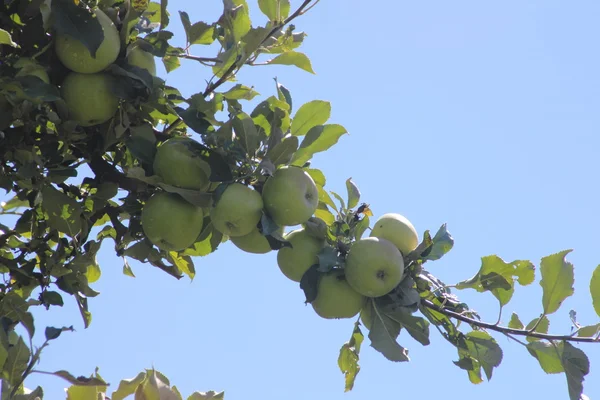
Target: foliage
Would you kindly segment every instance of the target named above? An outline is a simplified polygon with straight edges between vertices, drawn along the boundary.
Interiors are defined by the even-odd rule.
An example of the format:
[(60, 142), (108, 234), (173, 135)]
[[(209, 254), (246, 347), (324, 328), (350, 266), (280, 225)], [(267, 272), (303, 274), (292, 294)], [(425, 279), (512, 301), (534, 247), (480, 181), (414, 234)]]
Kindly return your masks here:
[[(195, 276), (194, 259), (214, 252), (228, 237), (213, 227), (208, 211), (194, 244), (180, 251), (161, 250), (145, 235), (140, 218), (144, 205), (154, 194), (165, 191), (179, 195), (194, 206), (209, 210), (230, 183), (241, 182), (259, 192), (278, 167), (289, 165), (305, 169), (317, 186), (319, 203), (313, 217), (302, 226), (325, 243), (314, 264), (299, 282), (308, 303), (315, 299), (321, 274), (343, 269), (348, 248), (368, 231), (372, 215), (355, 182), (346, 180), (347, 196), (327, 191), (325, 173), (309, 165), (313, 156), (334, 146), (347, 132), (343, 126), (330, 122), (331, 104), (320, 99), (296, 106), (289, 89), (276, 80), (271, 94), (250, 111), (246, 103), (260, 95), (252, 87), (234, 81), (241, 67), (275, 64), (290, 65), (314, 74), (310, 59), (298, 50), (306, 36), (289, 23), (312, 8), (319, 1), (305, 0), (293, 10), (289, 0), (258, 0), (259, 9), (267, 18), (265, 25), (252, 25), (247, 0), (224, 0), (223, 14), (216, 22), (192, 21), (186, 12), (178, 12), (186, 37), (186, 48), (172, 46), (171, 15), (167, 11), (167, 1), (111, 1), (47, 0), (40, 2), (9, 0), (1, 5), (0, 56), (0, 187), (11, 196), (0, 212), (0, 271), (4, 278), (0, 288), (0, 371), (2, 379), (2, 398), (42, 399), (43, 389), (27, 390), (23, 384), (31, 373), (47, 373), (35, 369), (46, 346), (74, 329), (70, 327), (45, 327), (45, 343), (37, 349), (29, 344), (37, 329), (30, 309), (62, 307), (65, 295), (75, 298), (86, 329), (92, 323), (91, 299), (100, 294), (91, 287), (102, 275), (95, 255), (107, 239), (123, 262), (123, 274), (135, 276), (128, 259), (147, 263), (178, 279)], [(491, 378), (504, 353), (489, 331), (497, 331), (525, 347), (546, 373), (565, 373), (570, 399), (580, 399), (590, 364), (584, 352), (570, 342), (599, 342), (600, 324), (580, 326), (571, 312), (574, 331), (565, 336), (548, 334), (549, 318), (573, 292), (574, 268), (566, 259), (570, 249), (542, 258), (540, 265), (542, 296), (539, 317), (525, 324), (513, 313), (507, 326), (486, 323), (446, 285), (425, 269), (425, 263), (442, 258), (453, 247), (454, 240), (444, 224), (433, 236), (427, 230), (416, 250), (404, 255), (405, 279), (387, 295), (367, 301), (370, 318), (368, 337), (372, 347), (392, 362), (409, 361), (408, 350), (397, 341), (403, 329), (421, 345), (428, 345), (431, 325), (457, 350), (458, 360), (453, 362), (476, 384)], [(119, 99), (119, 110), (106, 122), (86, 127), (74, 120), (59, 90), (69, 71), (58, 59), (53, 49), (56, 34), (65, 34), (78, 39), (94, 55), (103, 41), (104, 33), (93, 15), (97, 5), (113, 20), (119, 32), (121, 53), (104, 71), (110, 78), (110, 92)], [(190, 151), (210, 167), (208, 190), (174, 186), (153, 171), (156, 148), (171, 137), (191, 136), (196, 143)], [(526, 259), (507, 262), (495, 255), (483, 257), (479, 272), (451, 288), (492, 293), (502, 310), (511, 300), (517, 283), (524, 286), (534, 283), (536, 267)], [(204, 91), (187, 98), (143, 67), (129, 64), (126, 53), (136, 46), (160, 59), (170, 74), (185, 60), (213, 73)], [(158, 371), (148, 370), (120, 383), (111, 395), (112, 400), (134, 395), (136, 399), (183, 399), (177, 389)], [(338, 364), (345, 377), (345, 389), (350, 391), (360, 370), (359, 361), (364, 327), (357, 319), (350, 339), (340, 350)], [(109, 386), (96, 371), (91, 377), (77, 377), (63, 370), (50, 373), (70, 383), (68, 399), (101, 398)], [(270, 216), (264, 211), (257, 227), (274, 251), (289, 245)], [(590, 286), (595, 311), (600, 315), (600, 266), (593, 274)], [(195, 392), (186, 399), (222, 399), (223, 392)], [(219, 49), (214, 57), (196, 57), (189, 52), (202, 47)], [(23, 66), (39, 67), (49, 75), (47, 81)], [(4, 224), (8, 215), (17, 216), (13, 227)], [(15, 332), (20, 324), (28, 338)], [(459, 329), (462, 322), (469, 328), (466, 333)]]

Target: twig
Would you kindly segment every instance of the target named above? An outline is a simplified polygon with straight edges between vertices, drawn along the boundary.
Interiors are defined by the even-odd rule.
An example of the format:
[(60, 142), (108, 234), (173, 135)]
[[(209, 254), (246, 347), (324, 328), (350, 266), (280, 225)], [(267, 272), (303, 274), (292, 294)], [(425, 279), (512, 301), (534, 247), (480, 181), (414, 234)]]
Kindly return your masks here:
[(439, 306), (429, 300), (423, 299), (421, 301), (422, 305), (433, 310), (466, 323), (505, 334), (539, 338), (539, 339), (552, 340), (559, 340), (586, 343), (598, 343), (600, 342), (597, 338), (587, 337), (574, 337), (567, 335), (555, 335), (536, 332), (530, 332), (529, 330), (517, 329), (501, 326), (476, 320)]

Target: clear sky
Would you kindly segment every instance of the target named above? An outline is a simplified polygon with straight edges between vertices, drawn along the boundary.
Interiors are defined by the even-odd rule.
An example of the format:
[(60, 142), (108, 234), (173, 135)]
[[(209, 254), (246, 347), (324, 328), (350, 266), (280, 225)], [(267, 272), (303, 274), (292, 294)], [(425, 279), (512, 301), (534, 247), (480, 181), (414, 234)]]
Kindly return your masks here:
[[(442, 260), (428, 265), (429, 270), (449, 284), (471, 277), (479, 269), (481, 256), (496, 254), (506, 260), (529, 259), (538, 265), (541, 257), (567, 248), (575, 249), (568, 258), (576, 267), (576, 292), (551, 319), (551, 332), (569, 333), (569, 310), (575, 308), (582, 324), (596, 323), (588, 287), (593, 268), (600, 263), (598, 248), (598, 160), (600, 116), (600, 59), (598, 52), (600, 2), (588, 0), (571, 3), (555, 0), (485, 2), (460, 0), (412, 2), (323, 1), (294, 24), (309, 35), (302, 49), (311, 59), (317, 76), (285, 66), (247, 68), (238, 77), (242, 83), (254, 85), (264, 98), (274, 94), (274, 76), (291, 90), (295, 107), (314, 98), (332, 102), (332, 122), (342, 124), (351, 132), (331, 150), (314, 158), (313, 166), (326, 172), (329, 189), (345, 193), (344, 180), (353, 177), (376, 216), (393, 211), (407, 216), (421, 233), (446, 223), (456, 242), (453, 250)], [(546, 375), (523, 347), (499, 335), (495, 336), (504, 350), (504, 360), (491, 381), (475, 386), (468, 382), (466, 373), (451, 363), (458, 358), (453, 348), (432, 328), (432, 344), (425, 348), (403, 333), (399, 341), (410, 349), (411, 363), (391, 364), (365, 342), (361, 355), (361, 370), (352, 393), (343, 393), (343, 377), (337, 366), (338, 349), (351, 335), (354, 320), (322, 320), (305, 303), (299, 285), (286, 279), (276, 267), (276, 254), (247, 255), (228, 243), (208, 257), (196, 259), (196, 280), (175, 280), (151, 266), (130, 262), (138, 278), (122, 276), (122, 263), (107, 240), (99, 259), (104, 275), (93, 287), (103, 293), (89, 302), (94, 322), (84, 331), (74, 300), (68, 299), (63, 309), (36, 313), (40, 341), (44, 325), (75, 325), (77, 333), (65, 334), (44, 352), (39, 370), (67, 369), (77, 375), (90, 375), (98, 365), (102, 376), (113, 384), (153, 366), (170, 377), (185, 396), (195, 390), (226, 390), (226, 399), (261, 399), (272, 400), (405, 398), (439, 396), (455, 399), (567, 399), (565, 375)], [(215, 21), (222, 6), (218, 0), (190, 2), (170, 0), (171, 24), (181, 46), (184, 38), (177, 10), (187, 10), (192, 21)], [(542, 291), (537, 281), (528, 287), (517, 287), (515, 298), (504, 310), (503, 323), (516, 311), (524, 322), (540, 315)], [(187, 95), (202, 91), (210, 75), (191, 61), (165, 78)], [(491, 295), (465, 291), (457, 294), (492, 323), (498, 318), (496, 302)], [(584, 386), (591, 399), (600, 398), (600, 345), (585, 345), (593, 369)], [(43, 384), (49, 400), (62, 397), (63, 380), (37, 375), (27, 385)], [(195, 45), (192, 54), (211, 57), (210, 50)], [(265, 23), (252, 0), (254, 24)]]

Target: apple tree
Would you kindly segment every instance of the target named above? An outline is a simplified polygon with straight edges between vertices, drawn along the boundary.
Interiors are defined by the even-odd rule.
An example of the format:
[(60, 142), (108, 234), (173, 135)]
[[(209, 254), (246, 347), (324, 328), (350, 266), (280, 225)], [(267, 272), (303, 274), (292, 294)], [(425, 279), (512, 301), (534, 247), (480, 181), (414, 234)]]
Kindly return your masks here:
[[(36, 369), (45, 348), (71, 332), (73, 327), (43, 327), (44, 344), (34, 348), (31, 338), (40, 334), (31, 312), (35, 307), (49, 309), (62, 306), (67, 295), (75, 299), (85, 328), (92, 323), (94, 283), (101, 275), (96, 255), (101, 245), (114, 246), (115, 255), (123, 260), (123, 274), (134, 276), (128, 259), (148, 264), (177, 279), (195, 276), (194, 258), (215, 252), (227, 240), (245, 252), (261, 254), (276, 251), (279, 270), (302, 289), (318, 318), (355, 320), (349, 339), (340, 349), (338, 364), (345, 377), (344, 388), (351, 391), (357, 377), (362, 343), (367, 336), (371, 347), (393, 362), (409, 362), (406, 334), (421, 345), (428, 345), (432, 326), (457, 352), (456, 364), (474, 384), (490, 378), (502, 360), (502, 350), (492, 333), (503, 335), (524, 345), (546, 373), (564, 373), (569, 399), (583, 399), (583, 381), (590, 368), (587, 356), (575, 343), (597, 343), (600, 339), (600, 324), (580, 325), (572, 312), (573, 331), (564, 335), (548, 333), (549, 318), (573, 292), (574, 270), (566, 249), (543, 258), (539, 264), (543, 293), (540, 317), (524, 322), (514, 313), (506, 324), (486, 322), (451, 290), (471, 289), (495, 296), (501, 309), (510, 302), (517, 285), (526, 286), (536, 281), (536, 264), (526, 260), (505, 261), (497, 256), (483, 257), (480, 269), (470, 278), (449, 286), (425, 269), (452, 249), (454, 240), (445, 226), (419, 235), (410, 221), (393, 210), (375, 220), (356, 183), (348, 179), (344, 196), (325, 189), (326, 175), (310, 163), (314, 154), (328, 150), (347, 132), (343, 126), (329, 122), (331, 104), (321, 99), (296, 105), (289, 88), (275, 80), (272, 94), (263, 98), (250, 85), (236, 81), (238, 70), (256, 65), (283, 64), (314, 73), (308, 56), (299, 50), (306, 35), (295, 26), (319, 1), (257, 0), (264, 20), (251, 22), (247, 0), (223, 0), (223, 15), (215, 22), (195, 21), (184, 10), (178, 13), (186, 34), (186, 47), (173, 46), (167, 0), (6, 0), (0, 8), (0, 186), (7, 194), (0, 211), (0, 366), (2, 399), (42, 399), (43, 388), (27, 389), (27, 379)], [(68, 382), (67, 399), (111, 398), (162, 399), (223, 399), (223, 392), (196, 392), (184, 398), (163, 374), (151, 368), (110, 388), (98, 373), (79, 378), (66, 368), (52, 373)], [(158, 59), (171, 74), (185, 61), (210, 72), (212, 77), (202, 92), (186, 97), (155, 74)], [(600, 316), (600, 271), (597, 267), (589, 284), (595, 310)], [(217, 54), (197, 56), (205, 47)]]

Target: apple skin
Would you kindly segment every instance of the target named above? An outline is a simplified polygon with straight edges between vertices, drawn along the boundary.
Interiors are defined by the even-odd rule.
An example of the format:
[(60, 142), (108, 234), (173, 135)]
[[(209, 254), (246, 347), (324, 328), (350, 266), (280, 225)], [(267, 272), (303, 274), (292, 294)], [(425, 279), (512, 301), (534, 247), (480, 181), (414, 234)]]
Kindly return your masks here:
[(128, 53), (126, 58), (128, 64), (147, 70), (152, 76), (156, 76), (156, 65), (154, 57), (151, 53), (145, 51), (138, 47), (133, 47)]
[(345, 279), (343, 271), (335, 271), (321, 276), (318, 284), (317, 295), (315, 300), (311, 304), (316, 313), (323, 318), (328, 319), (334, 319), (351, 318), (357, 315), (363, 307), (366, 299), (352, 288)]
[(372, 327), (373, 319), (373, 306), (369, 300), (363, 307), (360, 313), (360, 318), (362, 323), (365, 327), (366, 329), (370, 331)]
[(121, 43), (118, 30), (113, 22), (104, 12), (95, 7), (94, 12), (104, 32), (104, 38), (96, 52), (95, 59), (84, 44), (76, 38), (66, 34), (60, 33), (56, 33), (55, 44), (55, 51), (57, 56), (64, 66), (75, 72), (90, 74), (99, 72), (105, 69), (115, 61), (120, 53)]
[[(230, 241), (237, 247), (242, 250), (248, 253), (259, 254), (266, 254), (272, 250), (268, 241), (264, 235), (256, 227), (253, 231), (246, 235), (237, 237), (230, 237)], [(280, 234), (283, 229), (282, 227), (279, 231)]]
[(405, 256), (415, 249), (416, 249), (419, 243), (419, 238), (416, 229), (408, 219), (400, 214), (392, 213), (388, 213), (381, 216), (375, 223), (370, 235), (372, 237), (378, 237), (392, 242), (401, 252)]
[(93, 126), (107, 121), (113, 117), (118, 108), (119, 100), (110, 90), (112, 76), (104, 73), (90, 74), (84, 74), (72, 72), (67, 75), (62, 84), (61, 89), (61, 94), (69, 110), (71, 119), (77, 122), (82, 126)]
[(141, 219), (142, 227), (145, 234), (151, 242), (162, 250), (171, 251), (180, 251), (189, 247), (194, 243), (202, 231), (204, 214), (202, 208), (194, 206), (178, 195), (173, 193), (163, 192), (156, 193), (147, 201), (142, 210)]
[(185, 137), (174, 137), (167, 140), (158, 146), (153, 165), (154, 173), (162, 178), (163, 182), (170, 185), (186, 189), (206, 191), (209, 185), (209, 179), (211, 172), (210, 165), (193, 152), (194, 147), (197, 143), (192, 139)]
[(285, 240), (289, 241), (292, 247), (284, 247), (278, 250), (277, 259), (278, 266), (283, 274), (289, 279), (296, 282), (300, 282), (303, 276), (311, 266), (318, 263), (317, 255), (321, 250), (325, 243), (323, 239), (319, 239), (309, 234), (305, 229), (301, 228), (293, 231), (284, 236)]
[(270, 177), (266, 181), (262, 192), (265, 208), (276, 224), (280, 226), (293, 226), (301, 224), (307, 221), (314, 213), (318, 204), (318, 192), (317, 187), (312, 177), (301, 168), (290, 166), (280, 168)]
[(248, 235), (255, 229), (262, 216), (263, 202), (261, 195), (256, 191), (240, 183), (233, 183), (226, 188), (217, 202), (211, 209), (210, 214), (213, 225), (218, 231), (230, 237), (236, 237)]
[(402, 254), (393, 243), (385, 239), (381, 239), (376, 237), (369, 237), (356, 241), (351, 245), (346, 259), (345, 272), (347, 280), (351, 287), (358, 292), (367, 297), (378, 297), (386, 295), (398, 285), (402, 279), (404, 274), (404, 263)]

